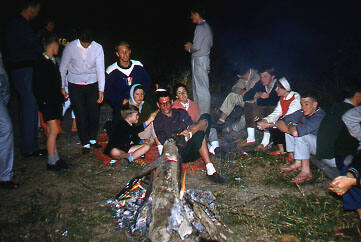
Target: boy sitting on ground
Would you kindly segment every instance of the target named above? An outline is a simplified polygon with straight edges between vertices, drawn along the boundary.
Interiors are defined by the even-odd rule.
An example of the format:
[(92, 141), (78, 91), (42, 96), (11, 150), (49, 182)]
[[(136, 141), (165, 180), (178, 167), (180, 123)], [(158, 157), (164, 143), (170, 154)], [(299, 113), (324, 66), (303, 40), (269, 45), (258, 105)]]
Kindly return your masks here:
[(127, 104), (122, 107), (121, 114), (122, 119), (118, 123), (113, 129), (107, 146), (104, 153), (110, 156), (114, 159), (126, 161), (128, 163), (142, 156), (150, 149), (150, 145), (145, 143), (139, 138), (138, 134), (144, 130), (154, 120), (156, 113), (152, 114), (147, 121), (140, 125), (136, 126), (134, 125), (138, 123), (139, 115), (138, 108), (132, 105)]

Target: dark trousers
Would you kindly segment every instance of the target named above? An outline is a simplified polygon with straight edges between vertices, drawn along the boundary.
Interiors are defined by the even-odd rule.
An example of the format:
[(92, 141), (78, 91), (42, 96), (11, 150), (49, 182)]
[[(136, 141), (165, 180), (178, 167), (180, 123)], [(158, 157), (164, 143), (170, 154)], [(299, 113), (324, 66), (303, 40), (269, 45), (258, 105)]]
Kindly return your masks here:
[(245, 103), (244, 109), (246, 125), (246, 128), (256, 128), (256, 119), (258, 119), (260, 120), (272, 113), (275, 108), (274, 106), (258, 106), (257, 104)]
[(280, 131), (279, 129), (271, 128), (270, 131), (272, 140), (274, 144), (279, 145), (277, 144), (282, 144), (284, 148), (286, 147), (285, 140), (285, 133)]
[(99, 105), (97, 102), (99, 96), (98, 85), (97, 83), (88, 85), (77, 85), (69, 83), (69, 94), (74, 112), (76, 117), (76, 121), (78, 130), (78, 134), (82, 145), (89, 144), (89, 140), (96, 140), (98, 134), (99, 118)]
[(19, 94), (20, 100), (20, 131), (21, 135), (20, 148), (21, 152), (27, 154), (32, 153), (38, 150), (37, 136), (38, 132), (38, 119), (39, 115), (38, 110), (36, 99), (33, 93), (33, 68), (22, 68), (20, 69), (13, 69), (10, 73), (14, 87)]

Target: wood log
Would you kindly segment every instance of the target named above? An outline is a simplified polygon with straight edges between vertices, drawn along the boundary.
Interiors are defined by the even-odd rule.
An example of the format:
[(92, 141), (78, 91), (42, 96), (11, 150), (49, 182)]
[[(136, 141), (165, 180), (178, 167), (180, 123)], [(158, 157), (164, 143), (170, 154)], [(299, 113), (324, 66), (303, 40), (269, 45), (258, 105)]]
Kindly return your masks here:
[(173, 139), (170, 139), (165, 142), (163, 151), (162, 160), (163, 160), (157, 168), (153, 179), (152, 186), (153, 193), (152, 198), (152, 221), (150, 225), (148, 238), (152, 241), (169, 241), (172, 235), (167, 231), (167, 227), (172, 208), (177, 200), (179, 195), (179, 181), (181, 169), (180, 159), (177, 147)]

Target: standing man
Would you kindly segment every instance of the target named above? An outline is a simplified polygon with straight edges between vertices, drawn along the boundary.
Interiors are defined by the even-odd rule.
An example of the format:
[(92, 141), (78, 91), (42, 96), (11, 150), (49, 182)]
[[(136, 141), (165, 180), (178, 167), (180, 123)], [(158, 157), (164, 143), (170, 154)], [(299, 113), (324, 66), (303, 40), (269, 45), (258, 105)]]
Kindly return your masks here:
[(130, 59), (131, 54), (132, 52), (129, 43), (124, 41), (120, 41), (115, 47), (115, 53), (118, 58), (118, 61), (109, 66), (106, 70), (105, 99), (109, 101), (113, 109), (113, 115), (112, 126), (116, 125), (120, 118), (120, 111), (122, 106), (129, 101), (129, 95), (131, 87), (137, 84), (141, 84), (147, 93), (150, 89), (151, 85), (151, 80), (147, 72), (140, 61)]
[(20, 150), (24, 157), (35, 156), (44, 156), (44, 150), (39, 150), (37, 141), (38, 127), (38, 109), (36, 100), (34, 96), (32, 87), (33, 83), (33, 67), (36, 60), (41, 54), (41, 50), (40, 41), (30, 25), (30, 21), (34, 19), (38, 14), (40, 10), (40, 3), (36, 0), (27, 0), (22, 6), (20, 15), (13, 19), (10, 23), (7, 30), (5, 41), (10, 72), (13, 84), (20, 97), (20, 120), (21, 142)]
[(68, 95), (64, 89), (68, 85), (69, 95), (75, 113), (78, 130), (78, 134), (83, 148), (82, 151), (83, 154), (88, 153), (91, 145), (98, 149), (101, 146), (95, 142), (98, 134), (99, 116), (99, 104), (103, 102), (103, 96), (105, 81), (104, 54), (102, 46), (93, 40), (92, 32), (84, 28), (79, 34), (79, 38), (71, 42), (65, 47), (61, 61), (60, 70), (62, 81), (62, 92), (66, 99)]
[(211, 48), (213, 44), (213, 36), (212, 31), (209, 25), (204, 18), (205, 14), (204, 10), (200, 8), (192, 8), (190, 18), (193, 23), (197, 25), (195, 29), (193, 43), (188, 42), (184, 45), (185, 51), (186, 51), (192, 54), (192, 58), (191, 62), (192, 68), (193, 99), (198, 105), (200, 110), (200, 114), (206, 113), (210, 113), (210, 108), (211, 100), (209, 88), (209, 81), (208, 74), (210, 70), (210, 60), (209, 56)]

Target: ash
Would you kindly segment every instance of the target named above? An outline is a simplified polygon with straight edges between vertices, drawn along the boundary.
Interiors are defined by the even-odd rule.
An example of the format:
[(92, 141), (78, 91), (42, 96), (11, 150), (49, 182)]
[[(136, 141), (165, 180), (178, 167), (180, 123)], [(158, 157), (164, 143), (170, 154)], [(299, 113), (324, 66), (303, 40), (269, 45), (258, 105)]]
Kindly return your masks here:
[[(194, 211), (194, 206), (198, 206), (207, 216), (210, 221), (216, 225), (221, 225), (216, 211), (215, 196), (209, 191), (204, 191), (197, 189), (189, 189), (185, 191), (182, 199), (177, 199), (171, 212), (171, 216), (169, 218), (167, 230), (172, 233), (177, 233), (182, 240), (191, 235), (198, 237), (207, 234), (207, 226), (201, 214)], [(139, 237), (147, 237), (152, 216), (151, 214), (152, 204), (152, 196), (150, 193), (147, 197), (147, 190), (141, 186), (129, 192), (119, 199), (107, 200), (106, 203), (110, 205), (116, 222), (120, 229), (128, 231), (131, 235)]]

